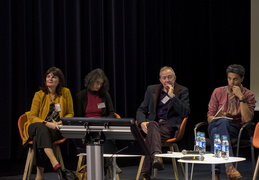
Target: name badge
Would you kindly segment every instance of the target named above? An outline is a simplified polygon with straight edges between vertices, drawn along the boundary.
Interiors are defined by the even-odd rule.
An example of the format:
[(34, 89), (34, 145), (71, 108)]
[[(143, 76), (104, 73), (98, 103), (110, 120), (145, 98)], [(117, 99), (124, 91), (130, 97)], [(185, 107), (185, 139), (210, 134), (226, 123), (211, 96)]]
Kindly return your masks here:
[(56, 103), (55, 106), (55, 110), (59, 112), (60, 111), (61, 111), (60, 103)]
[(167, 96), (166, 96), (160, 101), (164, 104), (167, 103), (170, 98)]
[(99, 110), (100, 109), (105, 108), (105, 106), (106, 108), (105, 103), (101, 102), (103, 103), (98, 103), (97, 105)]

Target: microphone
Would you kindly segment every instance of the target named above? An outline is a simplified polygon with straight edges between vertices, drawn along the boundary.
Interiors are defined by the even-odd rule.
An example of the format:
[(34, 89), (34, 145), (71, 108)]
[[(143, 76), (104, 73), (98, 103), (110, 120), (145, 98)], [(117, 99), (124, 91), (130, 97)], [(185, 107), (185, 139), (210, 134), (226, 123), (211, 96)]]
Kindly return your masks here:
[(186, 149), (182, 150), (182, 154), (184, 155), (189, 154), (199, 154), (199, 151), (185, 150)]
[(180, 158), (183, 160), (189, 160), (200, 161), (204, 161), (205, 157), (204, 159), (204, 156), (200, 155), (202, 156), (187, 156)]

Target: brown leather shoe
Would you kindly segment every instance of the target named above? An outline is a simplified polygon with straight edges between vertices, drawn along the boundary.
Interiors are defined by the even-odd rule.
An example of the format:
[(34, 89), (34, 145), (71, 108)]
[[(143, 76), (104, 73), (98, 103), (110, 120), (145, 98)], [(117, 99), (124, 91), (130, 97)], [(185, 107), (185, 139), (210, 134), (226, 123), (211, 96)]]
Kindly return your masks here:
[(231, 166), (226, 170), (226, 174), (227, 174), (229, 179), (232, 180), (234, 180), (242, 178), (242, 175), (232, 166)]
[(141, 173), (140, 180), (150, 180), (150, 175), (149, 175), (145, 173)]
[[(216, 169), (215, 172), (215, 180), (220, 180), (220, 175), (219, 177), (220, 173), (218, 169)], [(213, 178), (213, 180), (214, 180), (214, 179)]]
[(219, 174), (218, 176), (216, 173), (215, 178), (215, 180), (220, 180)]
[(160, 170), (159, 171), (164, 169), (164, 166), (162, 158), (158, 157), (154, 157), (154, 160), (152, 164), (152, 167), (158, 169), (156, 170)]

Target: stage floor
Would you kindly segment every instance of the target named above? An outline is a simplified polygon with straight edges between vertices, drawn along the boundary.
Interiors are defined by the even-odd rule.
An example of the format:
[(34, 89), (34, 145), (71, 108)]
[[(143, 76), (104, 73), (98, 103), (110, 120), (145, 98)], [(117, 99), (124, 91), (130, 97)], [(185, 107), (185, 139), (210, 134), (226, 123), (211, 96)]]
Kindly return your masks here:
[[(25, 160), (15, 161), (0, 161), (0, 180), (18, 180), (22, 179), (22, 175), (25, 162)], [(138, 169), (139, 158), (134, 158), (133, 161), (136, 162), (132, 165), (128, 165), (133, 163), (127, 158), (125, 159), (119, 159), (118, 157), (117, 162), (123, 172), (119, 175), (121, 180), (134, 180)], [(198, 164), (194, 166), (194, 173), (193, 180), (206, 180), (211, 179), (211, 165), (198, 165)], [(242, 180), (251, 180), (253, 175), (253, 170), (251, 160), (248, 158), (246, 161), (238, 163), (238, 170), (243, 176)], [(172, 165), (170, 160), (164, 157), (165, 169), (162, 171), (158, 171), (158, 175), (156, 180), (171, 180), (175, 179), (174, 177)], [(64, 158), (66, 168), (75, 171), (76, 167), (77, 159), (76, 157), (74, 158)], [(57, 180), (57, 173), (50, 169), (51, 168), (46, 168), (46, 172), (44, 174), (44, 178), (48, 180)], [(228, 179), (225, 173), (225, 168), (222, 164), (222, 172), (220, 176), (221, 180), (228, 180)], [(184, 179), (181, 171), (180, 166), (178, 166), (179, 178)], [(34, 171), (30, 179), (34, 179), (35, 176)], [(189, 171), (191, 168), (189, 166)]]

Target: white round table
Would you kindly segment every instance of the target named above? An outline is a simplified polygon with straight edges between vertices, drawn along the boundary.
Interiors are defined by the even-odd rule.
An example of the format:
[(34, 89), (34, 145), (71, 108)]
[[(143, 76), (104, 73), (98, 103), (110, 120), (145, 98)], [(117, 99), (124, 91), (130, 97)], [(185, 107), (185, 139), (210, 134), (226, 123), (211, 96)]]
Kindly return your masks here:
[[(229, 157), (228, 161), (222, 158), (215, 158), (212, 153), (206, 154), (204, 155), (204, 159), (203, 161), (197, 160), (185, 160), (180, 158), (187, 157), (200, 156), (196, 154), (189, 154), (183, 155), (182, 152), (174, 152), (170, 153), (158, 154), (155, 156), (159, 157), (170, 158), (177, 158), (179, 159), (178, 162), (185, 163), (185, 180), (188, 180), (188, 164), (211, 164), (212, 170), (212, 179), (215, 179), (215, 164), (221, 164), (238, 162), (247, 160), (245, 159), (247, 158), (237, 157)], [(192, 178), (192, 172), (191, 174), (191, 180)]]
[(218, 164), (234, 163), (235, 162), (245, 161), (246, 159), (247, 158), (237, 157), (229, 157), (228, 161), (222, 158), (216, 158), (211, 154), (206, 154), (204, 155), (204, 159), (203, 161), (197, 160), (189, 160), (179, 159), (178, 162), (185, 163), (185, 179), (188, 180), (188, 165), (189, 163), (194, 164), (211, 164), (212, 175), (212, 179), (214, 180), (215, 178), (215, 165)]

